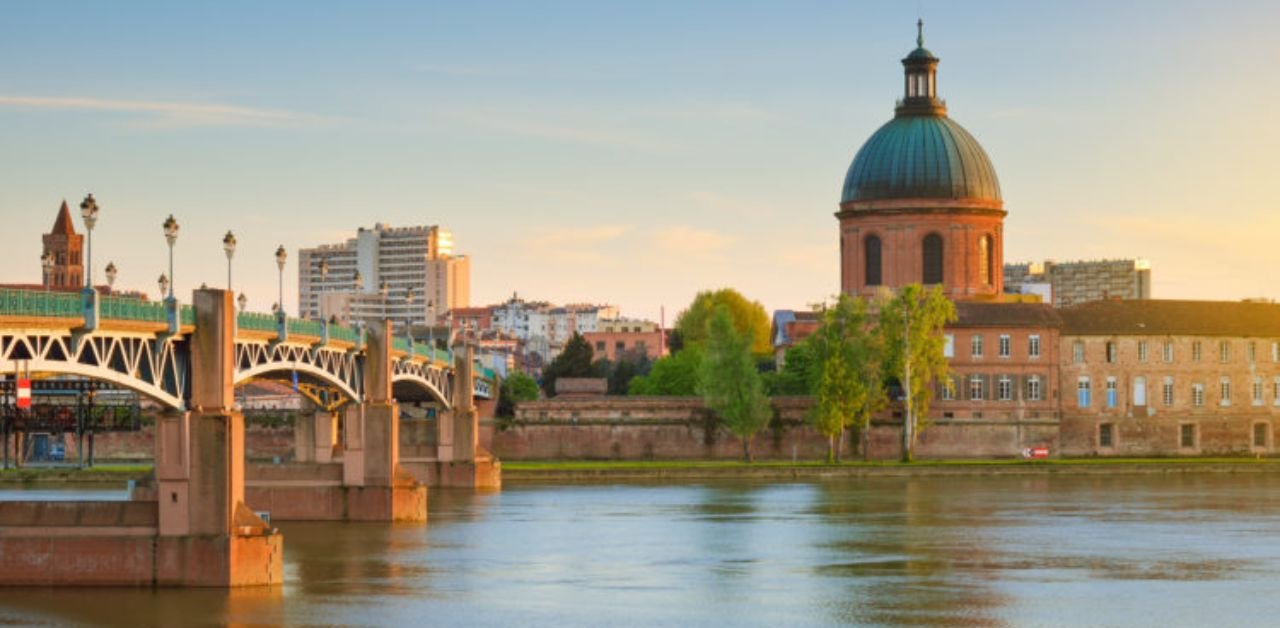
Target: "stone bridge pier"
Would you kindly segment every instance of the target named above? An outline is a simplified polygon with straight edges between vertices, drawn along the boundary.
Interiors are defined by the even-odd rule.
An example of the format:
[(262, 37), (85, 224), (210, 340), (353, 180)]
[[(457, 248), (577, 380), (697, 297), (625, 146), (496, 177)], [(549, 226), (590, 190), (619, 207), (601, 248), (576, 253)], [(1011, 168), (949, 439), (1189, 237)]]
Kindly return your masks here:
[(451, 408), (441, 413), (438, 419), (436, 456), (432, 458), (419, 458), (405, 462), (405, 467), (417, 477), (431, 486), (496, 490), (501, 488), (501, 463), (481, 446), (479, 440), (479, 411), (472, 396), (475, 358), (473, 346), (461, 340), (454, 348), (455, 364), (455, 378)]

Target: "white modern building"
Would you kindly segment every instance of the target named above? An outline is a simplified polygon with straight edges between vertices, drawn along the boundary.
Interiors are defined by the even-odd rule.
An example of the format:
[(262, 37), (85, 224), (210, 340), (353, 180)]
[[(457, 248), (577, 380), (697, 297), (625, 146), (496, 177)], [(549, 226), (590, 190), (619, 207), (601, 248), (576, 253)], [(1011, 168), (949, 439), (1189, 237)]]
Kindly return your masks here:
[(329, 244), (299, 250), (299, 305), (301, 316), (320, 319), (335, 317), (340, 321), (391, 319), (396, 326), (440, 324), (448, 310), (469, 305), (470, 269), (468, 256), (454, 254), (452, 233), (437, 226), (394, 228), (378, 222), (372, 229), (360, 228), (355, 237), (339, 244)]
[(548, 360), (554, 358), (574, 333), (585, 333), (597, 331), (603, 322), (619, 319), (619, 309), (612, 305), (578, 304), (555, 306), (543, 301), (526, 301), (515, 295), (508, 301), (492, 307), (491, 328), (511, 335), (525, 343), (527, 351), (541, 354)]

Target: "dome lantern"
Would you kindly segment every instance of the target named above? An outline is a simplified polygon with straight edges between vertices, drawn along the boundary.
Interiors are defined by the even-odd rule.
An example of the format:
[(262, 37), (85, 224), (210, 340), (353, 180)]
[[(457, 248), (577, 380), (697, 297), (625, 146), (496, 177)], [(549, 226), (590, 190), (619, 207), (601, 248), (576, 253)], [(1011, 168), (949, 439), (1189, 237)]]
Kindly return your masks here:
[(902, 60), (905, 77), (904, 98), (898, 102), (895, 112), (897, 116), (912, 115), (946, 115), (945, 102), (937, 98), (936, 72), (939, 59), (930, 51), (924, 47), (923, 28), (923, 20), (917, 20), (917, 47)]

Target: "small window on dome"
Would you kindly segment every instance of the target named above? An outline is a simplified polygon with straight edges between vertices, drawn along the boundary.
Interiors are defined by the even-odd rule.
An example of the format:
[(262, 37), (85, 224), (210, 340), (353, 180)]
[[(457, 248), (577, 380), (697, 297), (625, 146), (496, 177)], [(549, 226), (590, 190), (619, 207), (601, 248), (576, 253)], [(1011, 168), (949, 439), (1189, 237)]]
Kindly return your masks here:
[(933, 233), (924, 237), (922, 254), (923, 270), (922, 282), (926, 285), (939, 284), (943, 283), (944, 268), (943, 257), (943, 241), (940, 235)]
[(865, 285), (870, 286), (877, 286), (882, 285), (882, 264), (881, 241), (879, 237), (874, 235), (868, 235), (864, 241), (864, 251)]

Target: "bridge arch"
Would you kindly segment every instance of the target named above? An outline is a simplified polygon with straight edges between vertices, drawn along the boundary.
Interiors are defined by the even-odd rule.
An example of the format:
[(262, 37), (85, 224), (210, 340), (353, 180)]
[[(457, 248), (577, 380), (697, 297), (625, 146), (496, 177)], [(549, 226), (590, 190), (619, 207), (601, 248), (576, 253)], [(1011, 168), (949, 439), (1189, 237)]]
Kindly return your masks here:
[(171, 409), (184, 411), (189, 367), (185, 351), (177, 350), (180, 340), (170, 337), (157, 338), (151, 335), (126, 333), (76, 336), (69, 332), (43, 331), (0, 334), (0, 374), (18, 374), (24, 370), (34, 373), (75, 376), (106, 382), (137, 393)]

